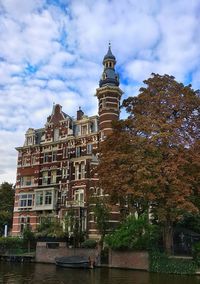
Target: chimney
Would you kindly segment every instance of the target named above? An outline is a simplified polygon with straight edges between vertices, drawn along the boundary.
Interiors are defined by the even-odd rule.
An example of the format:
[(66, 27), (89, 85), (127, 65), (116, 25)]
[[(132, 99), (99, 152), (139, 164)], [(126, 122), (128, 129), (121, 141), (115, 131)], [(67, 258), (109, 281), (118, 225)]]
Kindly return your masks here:
[(79, 107), (79, 110), (77, 112), (77, 120), (81, 120), (84, 114), (84, 113), (81, 109), (81, 107)]

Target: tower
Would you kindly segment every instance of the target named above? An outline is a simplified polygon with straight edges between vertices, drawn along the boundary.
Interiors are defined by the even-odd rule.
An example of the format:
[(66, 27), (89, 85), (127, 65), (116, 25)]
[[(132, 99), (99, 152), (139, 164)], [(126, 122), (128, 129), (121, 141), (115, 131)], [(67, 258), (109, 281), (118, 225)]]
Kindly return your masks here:
[(107, 135), (109, 135), (112, 131), (112, 122), (119, 119), (119, 111), (121, 95), (123, 94), (122, 90), (119, 87), (119, 77), (115, 70), (116, 59), (115, 58), (111, 51), (111, 46), (109, 42), (108, 51), (103, 60), (104, 69), (102, 75), (102, 77), (99, 83), (99, 87), (96, 91), (96, 95), (98, 99), (99, 103), (98, 109), (99, 113), (99, 132), (101, 141), (105, 139)]

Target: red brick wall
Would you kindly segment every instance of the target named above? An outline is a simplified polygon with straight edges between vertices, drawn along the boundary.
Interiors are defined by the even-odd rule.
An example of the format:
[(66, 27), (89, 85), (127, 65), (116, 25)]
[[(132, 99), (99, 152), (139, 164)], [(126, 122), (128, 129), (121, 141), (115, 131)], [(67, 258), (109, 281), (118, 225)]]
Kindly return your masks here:
[(149, 269), (149, 265), (148, 252), (142, 251), (143, 252), (124, 251), (116, 251), (110, 250), (109, 253), (109, 265), (110, 267), (123, 268), (136, 269), (143, 270), (147, 270)]

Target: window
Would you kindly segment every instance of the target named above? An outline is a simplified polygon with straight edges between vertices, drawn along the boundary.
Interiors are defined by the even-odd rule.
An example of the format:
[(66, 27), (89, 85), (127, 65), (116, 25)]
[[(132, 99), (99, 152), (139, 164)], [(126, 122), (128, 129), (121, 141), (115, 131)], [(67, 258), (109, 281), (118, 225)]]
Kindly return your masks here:
[(85, 164), (83, 163), (81, 163), (81, 179), (84, 179), (85, 177)]
[(52, 242), (54, 243), (48, 242), (47, 241), (46, 246), (48, 249), (55, 249), (59, 248), (59, 243), (57, 242), (58, 243)]
[(49, 205), (52, 204), (52, 192), (50, 191), (46, 191), (45, 194), (45, 205)]
[(33, 196), (32, 194), (22, 194), (24, 195), (20, 195), (19, 200), (19, 207), (30, 207), (32, 206)]
[(42, 185), (47, 185), (48, 183), (48, 172), (46, 171), (42, 173)]
[(54, 171), (51, 171), (51, 184), (52, 184), (56, 183), (56, 179), (57, 175), (55, 174), (57, 174), (56, 170), (52, 170)]
[(80, 135), (80, 126), (78, 125), (76, 125), (75, 129), (75, 133), (76, 137), (78, 135)]
[(62, 178), (66, 178), (67, 177), (67, 173), (68, 169), (67, 168), (63, 168), (62, 171)]
[(75, 164), (75, 180), (79, 179), (79, 164)]
[(20, 216), (19, 222), (20, 224), (20, 232), (23, 232), (26, 227), (30, 227), (30, 217), (28, 216)]
[(93, 145), (94, 144), (88, 144), (87, 147), (87, 154), (91, 154), (92, 153)]
[(34, 177), (32, 176), (23, 176), (22, 178), (21, 176), (21, 181), (20, 182), (21, 186), (29, 186), (33, 185), (34, 181)]
[(54, 130), (54, 141), (58, 141), (59, 139), (59, 129), (58, 128)]
[(27, 186), (31, 185), (31, 178), (32, 177), (29, 176), (25, 177), (25, 185), (29, 185)]
[(31, 145), (32, 143), (32, 137), (30, 136), (28, 137), (27, 138), (27, 145)]
[(44, 158), (43, 162), (46, 163), (48, 162), (49, 153), (44, 153)]
[(101, 188), (96, 188), (96, 195), (99, 196), (103, 196), (103, 189)]
[(36, 205), (40, 205), (38, 206), (43, 205), (43, 192), (41, 191), (37, 192), (36, 193)]
[(77, 205), (82, 206), (84, 205), (84, 190), (82, 189), (77, 189), (76, 191), (75, 189), (74, 195), (74, 199)]
[(68, 148), (63, 148), (63, 158), (67, 158), (68, 156)]
[(104, 140), (105, 136), (103, 131), (101, 131), (100, 134), (100, 139), (101, 141)]
[(30, 161), (28, 156), (24, 155), (22, 158), (22, 165), (25, 166), (30, 165)]
[(24, 177), (21, 177), (20, 180), (20, 185), (23, 186), (24, 181)]
[(53, 151), (52, 154), (52, 162), (57, 160), (57, 151)]
[(81, 155), (81, 147), (76, 147), (76, 157), (80, 157)]
[(106, 106), (106, 99), (104, 99), (106, 98), (102, 99), (102, 108), (105, 108)]
[(85, 126), (82, 126), (81, 131), (81, 135), (86, 135), (87, 133), (87, 125), (83, 125)]
[(31, 163), (32, 165), (36, 163), (36, 156), (34, 154), (31, 158)]

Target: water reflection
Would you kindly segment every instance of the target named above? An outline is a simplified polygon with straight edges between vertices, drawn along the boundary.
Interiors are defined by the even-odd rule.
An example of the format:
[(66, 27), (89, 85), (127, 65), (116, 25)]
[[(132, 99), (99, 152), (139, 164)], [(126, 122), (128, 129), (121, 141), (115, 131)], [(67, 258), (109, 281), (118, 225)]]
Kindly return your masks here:
[(28, 264), (10, 263), (6, 263), (0, 262), (0, 283), (5, 284), (65, 284), (170, 284), (200, 284), (200, 276), (188, 276), (170, 275), (151, 273), (129, 270), (98, 268), (93, 270), (73, 269), (68, 269), (56, 267), (55, 265), (39, 264)]

